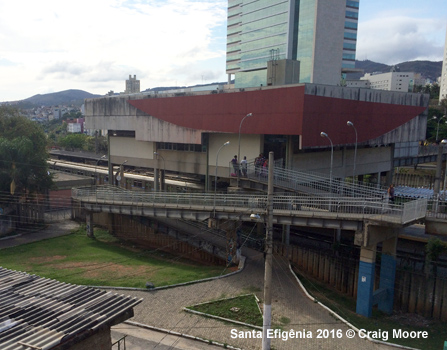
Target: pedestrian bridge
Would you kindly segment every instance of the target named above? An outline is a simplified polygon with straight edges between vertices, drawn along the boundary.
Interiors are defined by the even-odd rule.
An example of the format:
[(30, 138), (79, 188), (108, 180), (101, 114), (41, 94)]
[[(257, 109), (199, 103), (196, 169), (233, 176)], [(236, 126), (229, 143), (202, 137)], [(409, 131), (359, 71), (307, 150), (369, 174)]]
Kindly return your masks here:
[[(72, 190), (72, 198), (83, 208), (91, 212), (105, 212), (131, 215), (202, 221), (207, 219), (253, 221), (253, 216), (261, 218), (256, 220), (266, 220), (268, 196), (263, 194), (250, 195), (246, 194), (182, 193), (163, 192), (147, 193), (127, 190), (111, 186), (99, 186), (86, 188), (77, 188)], [(362, 230), (364, 222), (369, 222), (373, 225), (399, 227), (409, 225), (425, 217), (427, 206), (427, 199), (412, 200), (400, 205), (394, 205), (377, 197), (361, 197), (357, 198), (341, 196), (321, 196), (302, 193), (303, 194), (273, 194), (273, 224), (287, 224), (299, 226), (330, 228), (337, 228), (356, 231)]]

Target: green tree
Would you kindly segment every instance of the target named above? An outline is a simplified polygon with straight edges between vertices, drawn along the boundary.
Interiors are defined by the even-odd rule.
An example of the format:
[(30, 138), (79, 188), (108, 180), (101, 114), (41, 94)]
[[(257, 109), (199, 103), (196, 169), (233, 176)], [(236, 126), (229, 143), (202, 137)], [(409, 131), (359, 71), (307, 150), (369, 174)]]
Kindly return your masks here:
[(65, 149), (76, 150), (82, 150), (87, 149), (87, 135), (83, 134), (69, 134), (59, 140), (60, 147), (61, 146), (67, 148)]
[(43, 192), (51, 187), (53, 183), (51, 175), (48, 172), (48, 167), (47, 163), (48, 155), (46, 148), (47, 144), (47, 140), (43, 131), (39, 125), (21, 116), (18, 110), (7, 106), (0, 106), (0, 191), (3, 193), (11, 193), (14, 189), (14, 193), (20, 196), (30, 193)]

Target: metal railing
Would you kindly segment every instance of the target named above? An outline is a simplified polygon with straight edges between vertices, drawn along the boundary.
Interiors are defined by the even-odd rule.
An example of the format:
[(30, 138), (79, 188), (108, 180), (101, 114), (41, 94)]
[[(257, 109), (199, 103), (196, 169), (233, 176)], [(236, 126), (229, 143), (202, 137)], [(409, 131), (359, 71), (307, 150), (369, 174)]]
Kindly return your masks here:
[[(427, 206), (427, 199), (421, 199), (398, 205), (391, 204), (387, 201), (376, 198), (356, 198), (354, 201), (352, 197), (309, 196), (304, 194), (290, 195), (275, 194), (273, 198), (273, 209), (278, 215), (297, 216), (308, 216), (307, 212), (311, 212), (313, 217), (330, 218), (336, 217), (347, 220), (356, 220), (371, 219), (404, 224), (424, 217)], [(94, 188), (78, 188), (72, 190), (72, 197), (78, 200), (91, 203), (119, 205), (124, 206), (155, 206), (159, 207), (208, 211), (214, 209), (225, 212), (256, 213), (262, 214), (266, 212), (267, 204), (267, 195), (220, 194), (206, 193), (168, 193), (162, 192), (146, 193), (116, 189), (110, 186), (101, 186)]]
[[(284, 189), (321, 196), (342, 196), (366, 198), (377, 198), (382, 199), (386, 196), (387, 190), (379, 186), (365, 183), (357, 183), (347, 182), (334, 177), (331, 181), (327, 176), (319, 173), (306, 171), (297, 171), (275, 166), (274, 171), (274, 186), (280, 187)], [(255, 180), (259, 182), (267, 183), (267, 178), (268, 168), (257, 165), (253, 160), (247, 163), (247, 168), (240, 168), (240, 177)], [(230, 177), (237, 177), (236, 169), (230, 166)]]

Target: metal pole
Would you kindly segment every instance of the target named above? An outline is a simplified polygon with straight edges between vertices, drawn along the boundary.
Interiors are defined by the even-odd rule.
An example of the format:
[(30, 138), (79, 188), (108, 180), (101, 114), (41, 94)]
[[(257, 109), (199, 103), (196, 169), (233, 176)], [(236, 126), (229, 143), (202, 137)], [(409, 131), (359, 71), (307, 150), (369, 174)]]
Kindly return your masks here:
[(252, 116), (252, 113), (249, 113), (241, 120), (239, 128), (238, 146), (238, 162), (237, 183), (237, 187), (239, 187), (240, 171), (241, 171), (240, 166), (241, 159), (240, 156), (240, 147), (241, 131), (241, 127), (244, 120), (248, 117)]
[(216, 214), (216, 201), (217, 183), (217, 173), (218, 161), (218, 157), (219, 153), (223, 147), (231, 143), (228, 141), (221, 146), (220, 147), (217, 152), (216, 157), (215, 177), (214, 193), (213, 210), (213, 218), (215, 218)]
[[(447, 158), (446, 161), (446, 165), (444, 175), (443, 193), (444, 201), (446, 196), (445, 190), (446, 190), (447, 173)], [(443, 139), (441, 142), (441, 145), (443, 145), (447, 144), (447, 139)], [(441, 155), (442, 157), (442, 153), (443, 153), (442, 151)]]
[(97, 171), (97, 167), (99, 162), (107, 156), (105, 155), (102, 156), (102, 157), (97, 160), (95, 167), (94, 176), (95, 180), (94, 183), (96, 187), (97, 184), (97, 175), (96, 177)]
[[(439, 129), (439, 125), (441, 120), (446, 117), (445, 115), (440, 118), (439, 119), (437, 123), (437, 127), (436, 140), (435, 140), (437, 143), (438, 139)], [(434, 118), (436, 118), (435, 116)]]
[(354, 184), (356, 164), (357, 148), (358, 139), (357, 135), (357, 131), (354, 125), (351, 121), (348, 121), (347, 124), (348, 126), (352, 126), (354, 128), (355, 132), (356, 139), (355, 144), (354, 162), (353, 167), (353, 186)]
[[(163, 156), (157, 152), (155, 150), (154, 154), (161, 158), (163, 161), (163, 169), (161, 169), (161, 173), (159, 176), (160, 186), (160, 190), (163, 192), (165, 189), (165, 170), (166, 172), (165, 164), (165, 160)], [(157, 159), (158, 161), (158, 158)], [(154, 180), (155, 182), (155, 179)]]
[(272, 298), (271, 294), (272, 274), (272, 250), (273, 220), (273, 181), (274, 159), (274, 153), (269, 151), (268, 174), (268, 183), (267, 206), (267, 212), (266, 210), (267, 218), (266, 236), (265, 251), (265, 266), (264, 289), (264, 299), (263, 322), (263, 329), (262, 350), (270, 350), (270, 346), (271, 340), (268, 336), (269, 329), (271, 329), (271, 302)]

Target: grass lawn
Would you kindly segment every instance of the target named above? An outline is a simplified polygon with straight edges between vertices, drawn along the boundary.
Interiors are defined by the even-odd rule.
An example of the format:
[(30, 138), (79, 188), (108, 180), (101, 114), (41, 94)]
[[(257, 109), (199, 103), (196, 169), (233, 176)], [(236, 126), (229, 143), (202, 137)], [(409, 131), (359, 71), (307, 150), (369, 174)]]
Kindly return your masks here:
[[(305, 287), (312, 296), (338, 314), (357, 328), (369, 331), (388, 331), (388, 342), (425, 350), (439, 350), (444, 348), (444, 341), (447, 341), (447, 328), (444, 322), (425, 319), (417, 315), (411, 314), (399, 314), (387, 315), (373, 308), (373, 316), (370, 318), (363, 317), (355, 313), (356, 304), (356, 300), (350, 297), (343, 295), (336, 291), (331, 289), (326, 285), (315, 280), (304, 276), (294, 269), (295, 272)], [(393, 330), (400, 330), (405, 331), (428, 331), (428, 339), (396, 339), (392, 337)]]
[(262, 327), (263, 323), (262, 315), (257, 304), (256, 297), (252, 294), (214, 301), (207, 303), (190, 306), (189, 309), (212, 315), (224, 318), (246, 323), (248, 324)]
[(207, 266), (176, 257), (165, 252), (142, 250), (121, 242), (103, 230), (95, 230), (95, 239), (88, 238), (83, 228), (73, 232), (69, 235), (1, 250), (0, 255), (0, 267), (21, 271), (64, 282), (85, 285), (130, 287), (145, 288), (147, 282), (151, 282), (157, 287), (191, 281), (219, 275), (228, 272), (223, 266)]

